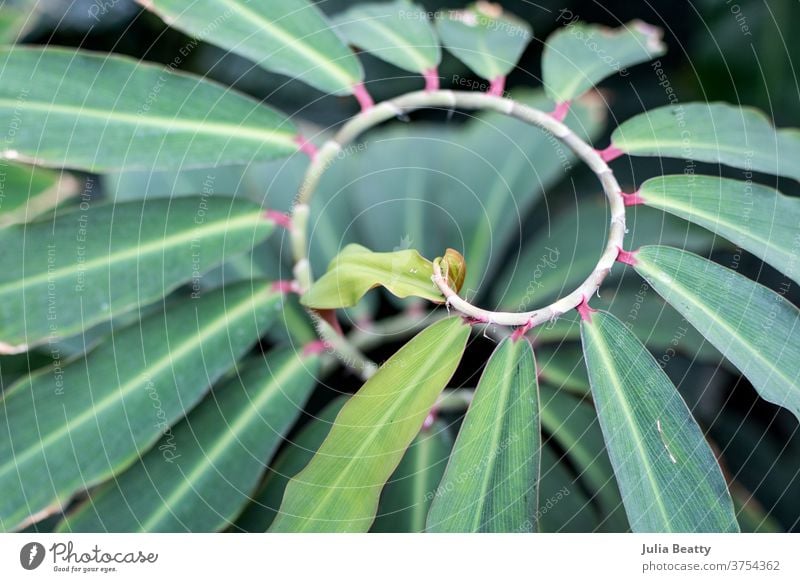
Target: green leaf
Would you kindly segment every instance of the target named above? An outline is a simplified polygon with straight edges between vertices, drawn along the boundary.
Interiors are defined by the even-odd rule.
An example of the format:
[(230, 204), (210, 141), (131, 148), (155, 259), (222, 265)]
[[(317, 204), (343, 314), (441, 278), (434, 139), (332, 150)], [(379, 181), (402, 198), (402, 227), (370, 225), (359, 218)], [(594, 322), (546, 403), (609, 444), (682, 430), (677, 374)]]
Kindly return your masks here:
[(110, 335), (106, 342), (86, 356), (61, 367), (41, 371), (14, 384), (0, 401), (0, 488), (5, 493), (0, 500), (0, 530), (17, 528), (25, 519), (42, 511), (55, 512), (77, 492), (105, 480), (130, 466), (200, 399), (210, 385), (226, 372), (256, 341), (276, 315), (281, 299), (266, 282), (248, 282), (229, 286), (195, 300), (187, 301)]
[(581, 95), (604, 79), (616, 74), (628, 75), (627, 68), (665, 54), (666, 48), (662, 42), (663, 30), (638, 20), (634, 20), (616, 29), (570, 21), (562, 28), (551, 35), (546, 41), (542, 58), (542, 71), (544, 87), (551, 98), (558, 103), (567, 102)]
[(540, 432), (538, 389), (533, 351), (528, 341), (508, 338), (499, 344), (486, 366), (460, 431), (444, 476), (437, 490), (428, 516), (427, 529), (434, 532), (528, 532), (537, 530), (537, 510), (541, 439)]
[(124, 167), (128, 169), (168, 168), (243, 163), (286, 156), (298, 151), (295, 126), (285, 117), (254, 100), (206, 80), (177, 73), (166, 67), (142, 64), (129, 58), (64, 49), (7, 47), (0, 49), (0, 125), (7, 127), (19, 125), (19, 130), (7, 141), (1, 158), (29, 161), (40, 165), (100, 171)]
[(317, 309), (332, 309), (354, 306), (370, 290), (379, 286), (385, 287), (389, 292), (401, 298), (412, 296), (420, 297), (436, 303), (444, 303), (444, 297), (433, 282), (433, 263), (422, 257), (417, 251), (412, 249), (386, 253), (377, 253), (357, 244), (350, 244), (334, 258), (324, 276), (315, 282), (301, 300), (303, 305)]
[(250, 59), (263, 68), (300, 80), (320, 90), (340, 95), (351, 94), (353, 86), (363, 81), (363, 70), (359, 61), (335, 33), (331, 25), (314, 3), (304, 0), (270, 0), (266, 2), (254, 2), (247, 0), (194, 0), (188, 5), (182, 0), (136, 0), (141, 4), (158, 15), (168, 24), (201, 41), (205, 41)]
[[(596, 413), (590, 404), (560, 390), (555, 390), (541, 383), (540, 388), (542, 429), (558, 444), (575, 468), (580, 480), (593, 495), (593, 500), (601, 510), (599, 529), (606, 531), (627, 531), (628, 527), (620, 494), (614, 478), (614, 473), (606, 451)], [(541, 353), (537, 348), (537, 360), (542, 361)]]
[(571, 391), (579, 395), (588, 395), (590, 391), (589, 381), (583, 361), (583, 352), (576, 343), (564, 343), (557, 346), (537, 346), (537, 363), (539, 367), (539, 379), (559, 388)]
[(796, 129), (775, 129), (768, 118), (761, 112), (752, 108), (735, 106), (723, 103), (690, 103), (681, 105), (660, 107), (634, 117), (621, 124), (612, 134), (612, 145), (625, 153), (641, 156), (656, 156), (671, 157), (723, 164), (748, 171), (756, 171), (800, 180), (800, 165), (796, 164), (800, 156), (800, 132)]
[(428, 21), (426, 8), (401, 0), (395, 2), (358, 4), (336, 17), (333, 22), (336, 29), (347, 42), (367, 52), (402, 69), (419, 73), (426, 73), (437, 68), (441, 59), (441, 50), (434, 30)]
[(35, 15), (30, 9), (24, 10), (19, 7), (13, 6), (8, 6), (8, 2), (5, 2), (0, 11), (0, 44), (12, 44), (18, 41), (26, 31), (35, 21)]
[(332, 430), (309, 465), (289, 483), (280, 511), (270, 530), (277, 532), (307, 531), (366, 532), (375, 518), (381, 489), (399, 464), (406, 449), (417, 434), (440, 393), (452, 376), (463, 354), (470, 329), (460, 318), (448, 318), (428, 327), (409, 342), (382, 366), (347, 403), (340, 413)]
[(68, 174), (35, 167), (8, 163), (4, 160), (0, 160), (0, 227), (29, 222), (60, 204), (76, 196), (79, 190), (78, 181)]
[(86, 532), (106, 531), (117, 532), (205, 532), (223, 529), (248, 501), (268, 458), (273, 454), (299, 415), (316, 383), (318, 357), (305, 358), (289, 347), (251, 360), (239, 368), (237, 375), (212, 392), (184, 420), (174, 427), (135, 464), (117, 478), (102, 486), (60, 524), (59, 531)]
[(781, 295), (731, 270), (688, 252), (668, 247), (650, 246), (638, 250), (636, 270), (707, 339), (748, 378), (762, 398), (789, 410), (800, 419), (800, 332), (800, 311)]
[(728, 532), (738, 531), (732, 503), (726, 484), (714, 455), (682, 398), (666, 375), (640, 341), (613, 315), (602, 311), (591, 314), (590, 322), (582, 323), (582, 337), (593, 396), (605, 441), (621, 492), (629, 522), (634, 532)]
[(269, 235), (274, 226), (264, 218), (262, 209), (256, 203), (217, 196), (172, 200), (166, 199), (94, 206), (89, 203), (71, 212), (61, 214), (53, 221), (14, 226), (0, 231), (0, 246), (5, 250), (0, 257), (0, 340), (5, 351), (18, 351), (47, 340), (70, 335), (136, 307), (161, 298), (182, 283), (191, 281), (195, 292), (204, 273), (231, 255), (246, 251)]
[(707, 176), (693, 176), (675, 175), (654, 178), (646, 181), (639, 190), (639, 195), (648, 206), (658, 208), (702, 226), (724, 237), (760, 258), (791, 278), (796, 282), (800, 282), (800, 269), (798, 265), (800, 214), (800, 199), (787, 197), (774, 189), (754, 183)]
[[(510, 260), (494, 286), (491, 304), (515, 311), (525, 311), (544, 305), (574, 290), (589, 276), (603, 251), (607, 239), (610, 216), (605, 200), (599, 196), (580, 200), (576, 206), (562, 209), (522, 249), (519, 261)], [(656, 243), (674, 245), (695, 250), (705, 250), (712, 246), (713, 238), (711, 234), (670, 215), (644, 206), (629, 207), (625, 248), (636, 248), (644, 244)], [(624, 272), (622, 265), (617, 265), (610, 274), (609, 283)], [(468, 265), (472, 265), (471, 258), (467, 256)]]
[(266, 532), (278, 511), (287, 485), (292, 477), (301, 471), (310, 461), (330, 431), (336, 417), (347, 400), (347, 396), (340, 396), (330, 403), (320, 412), (290, 440), (267, 470), (266, 476), (252, 500), (231, 529), (236, 531), (257, 532)]
[(533, 37), (531, 27), (524, 21), (504, 12), (499, 5), (486, 2), (478, 2), (463, 10), (452, 10), (437, 19), (437, 29), (444, 46), (457, 58), (479, 76), (485, 79), (494, 80), (508, 75), (516, 66), (525, 49)]
[(600, 529), (600, 520), (596, 510), (585, 491), (585, 487), (578, 476), (571, 471), (564, 457), (551, 446), (545, 444), (541, 449), (541, 476), (539, 482), (539, 506), (537, 514), (539, 526), (538, 531), (548, 533), (563, 533), (568, 532), (577, 533), (594, 532)]
[[(658, 360), (671, 358), (674, 352), (679, 352), (695, 360), (717, 363), (723, 359), (718, 350), (712, 345), (679, 314), (645, 283), (636, 277), (636, 286), (628, 284), (601, 289), (597, 299), (592, 300), (593, 307), (607, 310), (621, 320), (654, 354)], [(544, 346), (537, 350), (542, 375), (558, 385), (558, 381), (564, 381), (567, 388), (578, 389), (580, 385), (588, 388), (588, 382), (575, 382), (586, 375), (581, 370), (582, 353), (573, 355), (570, 351), (565, 352), (561, 341), (580, 341), (580, 316), (574, 311), (564, 315), (551, 324), (547, 324), (533, 331), (532, 337), (539, 343), (559, 343), (554, 370), (546, 356), (547, 352)]]
[(376, 519), (370, 531), (384, 533), (421, 533), (425, 531), (427, 515), (437, 487), (444, 473), (453, 443), (446, 424), (441, 421), (436, 421), (429, 427), (424, 427), (409, 447), (398, 467), (387, 483), (381, 495)]

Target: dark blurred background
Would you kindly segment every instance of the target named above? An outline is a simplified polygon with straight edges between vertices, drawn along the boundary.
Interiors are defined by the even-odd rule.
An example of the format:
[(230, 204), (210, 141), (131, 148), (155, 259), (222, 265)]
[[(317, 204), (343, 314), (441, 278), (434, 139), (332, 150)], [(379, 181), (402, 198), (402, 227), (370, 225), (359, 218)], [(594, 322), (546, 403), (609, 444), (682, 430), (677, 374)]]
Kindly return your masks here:
[[(800, 85), (796, 63), (800, 63), (800, 38), (792, 28), (800, 22), (800, 0), (670, 0), (542, 1), (534, 2), (503, 0), (502, 6), (531, 23), (536, 34), (517, 71), (509, 78), (509, 87), (540, 86), (542, 41), (559, 26), (557, 19), (567, 11), (585, 21), (616, 26), (637, 18), (663, 28), (669, 53), (661, 59), (663, 71), (681, 102), (719, 100), (762, 108), (780, 126), (800, 126)], [(719, 449), (724, 451), (725, 470), (753, 495), (753, 502), (773, 518), (777, 529), (800, 531), (800, 436), (796, 419), (789, 413), (759, 400), (748, 383), (727, 370), (694, 368), (695, 380), (683, 384), (680, 389)], [(188, 38), (166, 27), (157, 17), (143, 12), (132, 0), (48, 0), (30, 3), (40, 16), (28, 30), (23, 42), (74, 46), (118, 53), (169, 64)], [(334, 125), (357, 111), (354, 99), (323, 97), (313, 89), (253, 67), (252, 63), (205, 44), (180, 63), (182, 69), (204, 74), (323, 127)], [(611, 110), (609, 129), (598, 142), (605, 145), (614, 124), (648, 108), (667, 104), (667, 96), (652, 66), (645, 64), (631, 69), (631, 75), (605, 81), (602, 88)], [(421, 87), (419, 79), (363, 54), (370, 92), (379, 100)], [(669, 169), (671, 161), (638, 159), (615, 166), (621, 183), (631, 185)], [(708, 386), (701, 374), (713, 375), (724, 383), (724, 412), (700, 402), (702, 395), (692, 392), (692, 385)], [(753, 257), (745, 256), (740, 270), (774, 288), (784, 279)], [(462, 66), (446, 54), (441, 70), (445, 88), (453, 75), (470, 76)], [(797, 183), (761, 176), (759, 181), (778, 187), (787, 194), (800, 194)], [(356, 2), (325, 0), (317, 4), (332, 15)], [(463, 6), (461, 1), (419, 2), (430, 10)], [(596, 191), (593, 174), (578, 169), (574, 184), (586, 184)], [(460, 119), (435, 112), (420, 114), (433, 121), (458, 124)], [(799, 304), (800, 295), (794, 287), (788, 297)], [(529, 228), (536, 229), (536, 217), (531, 217)]]

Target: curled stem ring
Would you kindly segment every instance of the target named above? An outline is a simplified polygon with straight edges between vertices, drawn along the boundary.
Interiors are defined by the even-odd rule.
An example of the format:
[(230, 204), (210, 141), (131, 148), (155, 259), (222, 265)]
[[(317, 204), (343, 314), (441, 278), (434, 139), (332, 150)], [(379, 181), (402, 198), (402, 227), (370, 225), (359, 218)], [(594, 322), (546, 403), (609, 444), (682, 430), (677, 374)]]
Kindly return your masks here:
[(525, 312), (502, 312), (486, 310), (470, 304), (449, 287), (439, 267), (435, 263), (433, 280), (445, 297), (449, 307), (474, 320), (504, 326), (522, 326), (530, 328), (551, 320), (581, 305), (596, 293), (616, 260), (622, 247), (626, 226), (626, 209), (623, 193), (611, 169), (598, 151), (579, 137), (569, 128), (549, 113), (533, 108), (510, 99), (485, 93), (439, 90), (414, 92), (383, 102), (357, 115), (341, 127), (334, 137), (323, 145), (308, 167), (299, 191), (293, 211), (292, 245), (295, 264), (294, 274), (301, 291), (305, 292), (311, 286), (312, 276), (307, 255), (307, 225), (310, 201), (324, 173), (336, 160), (341, 151), (369, 129), (390, 119), (424, 108), (438, 108), (494, 111), (514, 118), (547, 131), (568, 146), (598, 177), (609, 204), (611, 212), (611, 224), (607, 244), (596, 266), (584, 282), (570, 294), (543, 308)]

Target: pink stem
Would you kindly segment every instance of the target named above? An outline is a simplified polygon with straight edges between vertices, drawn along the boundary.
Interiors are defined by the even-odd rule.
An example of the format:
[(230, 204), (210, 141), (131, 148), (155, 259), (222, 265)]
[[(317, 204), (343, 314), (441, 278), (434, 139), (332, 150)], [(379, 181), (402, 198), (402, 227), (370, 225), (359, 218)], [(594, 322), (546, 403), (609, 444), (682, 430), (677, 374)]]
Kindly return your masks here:
[(318, 150), (316, 146), (310, 141), (305, 138), (302, 135), (298, 135), (295, 140), (299, 147), (299, 151), (300, 151), (307, 155), (311, 159), (312, 163), (316, 158), (318, 154)]
[(361, 82), (353, 86), (353, 93), (360, 105), (363, 112), (367, 111), (373, 107), (374, 107), (374, 101), (364, 85), (363, 82)]
[(571, 105), (571, 101), (568, 100), (557, 104), (556, 107), (551, 114), (551, 116), (560, 122), (563, 121), (569, 112)]
[(629, 194), (627, 193), (622, 193), (623, 198), (625, 206), (632, 206), (645, 204), (645, 200), (641, 197), (638, 191)]
[(436, 91), (440, 89), (440, 79), (438, 71), (436, 67), (434, 67), (423, 72), (424, 79), (426, 84), (425, 89), (427, 92), (431, 92)]
[(516, 342), (523, 338), (525, 335), (533, 326), (530, 320), (528, 323), (515, 329), (511, 336), (512, 341)]
[(619, 247), (618, 252), (617, 261), (631, 266), (635, 266), (638, 262), (635, 256), (636, 251), (626, 251)]
[(491, 84), (487, 94), (498, 97), (502, 97), (505, 90), (506, 78), (505, 76), (499, 76), (491, 81)]
[(299, 294), (300, 291), (298, 283), (295, 281), (284, 280), (280, 280), (273, 283), (271, 287), (272, 290), (281, 293), (285, 294), (289, 294), (294, 293)]
[(303, 349), (302, 356), (307, 357), (317, 355), (324, 352), (328, 349), (326, 342), (322, 340), (315, 340), (305, 345)]
[(583, 322), (591, 323), (591, 314), (598, 311), (589, 306), (586, 298), (584, 297), (582, 301), (576, 308)]
[(421, 430), (426, 431), (430, 429), (433, 425), (436, 420), (437, 416), (437, 411), (434, 409), (427, 415), (423, 423)]
[(603, 150), (599, 150), (598, 152), (600, 156), (605, 162), (609, 162), (614, 160), (623, 155), (625, 153), (616, 147), (613, 144)]
[(265, 218), (273, 222), (277, 225), (286, 229), (287, 230), (291, 230), (292, 224), (290, 216), (284, 213), (278, 211), (272, 210), (267, 210), (264, 214)]

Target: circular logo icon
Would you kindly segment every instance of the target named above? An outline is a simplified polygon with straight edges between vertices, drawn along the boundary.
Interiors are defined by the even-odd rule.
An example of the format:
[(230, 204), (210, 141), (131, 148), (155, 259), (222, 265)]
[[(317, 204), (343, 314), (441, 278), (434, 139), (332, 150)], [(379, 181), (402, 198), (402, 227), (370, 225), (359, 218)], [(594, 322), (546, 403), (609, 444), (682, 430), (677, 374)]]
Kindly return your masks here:
[(33, 570), (40, 566), (45, 557), (45, 549), (43, 545), (37, 542), (30, 542), (23, 546), (20, 552), (20, 562), (23, 568), (27, 570)]

